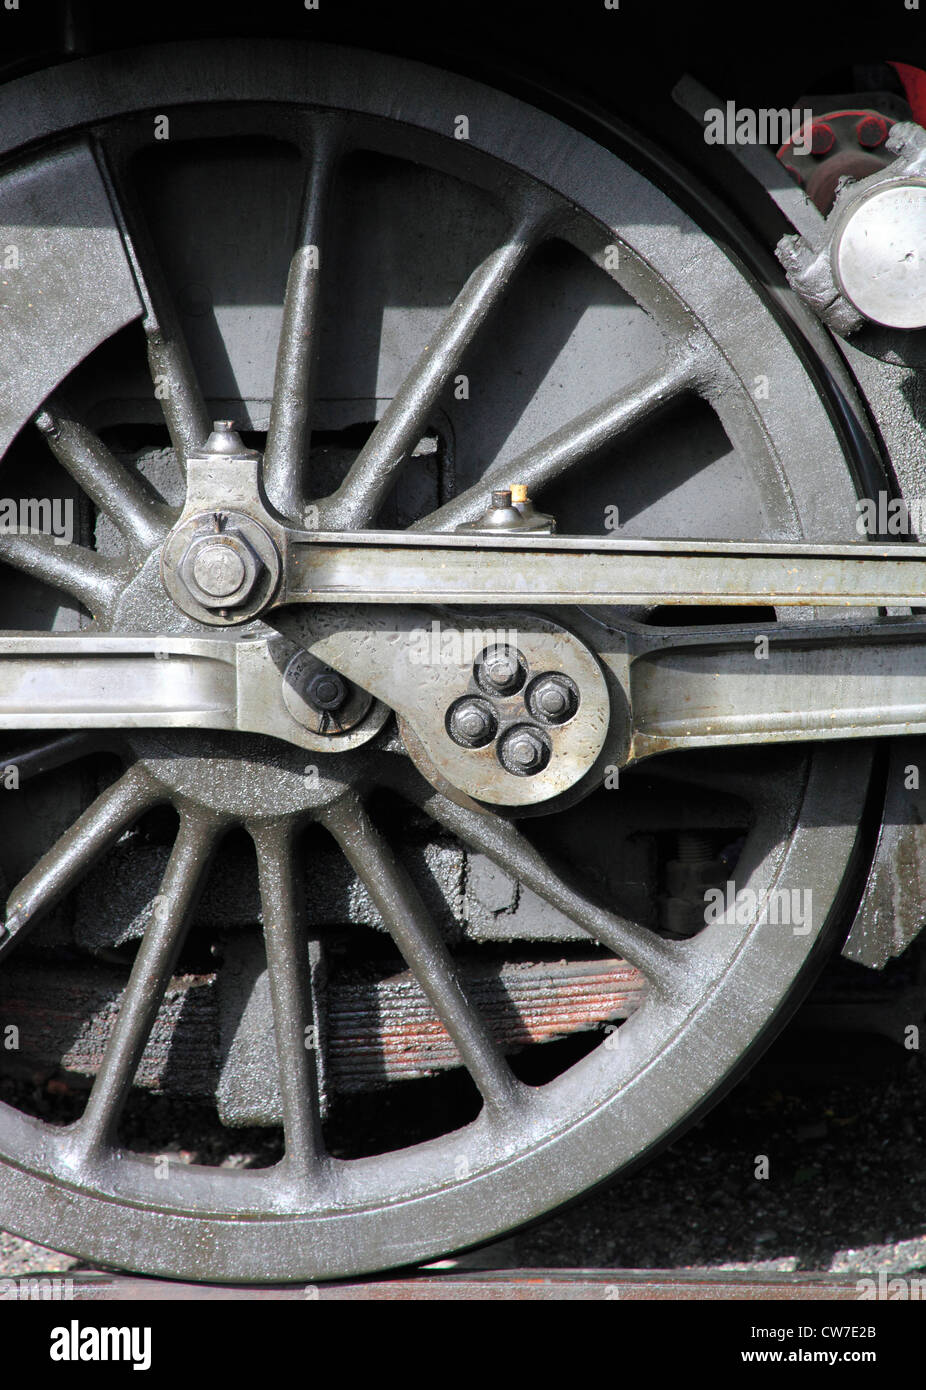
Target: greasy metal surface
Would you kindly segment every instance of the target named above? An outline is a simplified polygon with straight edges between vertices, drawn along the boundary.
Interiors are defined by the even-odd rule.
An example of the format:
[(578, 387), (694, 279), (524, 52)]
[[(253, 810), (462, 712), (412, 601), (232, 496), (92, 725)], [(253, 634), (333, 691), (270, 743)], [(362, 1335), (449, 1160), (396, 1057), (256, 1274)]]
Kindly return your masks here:
[[(842, 952), (849, 958), (873, 968), (882, 968), (890, 958), (903, 950), (922, 928), (922, 885), (926, 883), (926, 843), (918, 788), (909, 786), (911, 769), (920, 767), (920, 743), (912, 741), (893, 746), (889, 756), (887, 790), (877, 846), (859, 908)], [(917, 498), (926, 490), (926, 438), (917, 407), (920, 356), (908, 338), (902, 360), (897, 360), (896, 335), (865, 335), (864, 341), (836, 339), (861, 388), (890, 457), (901, 497)], [(794, 180), (782, 187), (781, 162), (772, 160), (766, 150), (731, 145), (730, 152), (751, 173), (789, 218), (809, 259), (827, 243), (827, 231), (823, 218)], [(690, 79), (685, 77), (675, 90), (676, 100), (700, 121), (717, 99)], [(827, 303), (832, 296), (831, 274), (822, 255), (808, 302), (816, 308)], [(850, 306), (844, 303), (839, 311), (846, 330), (859, 326)], [(895, 161), (897, 150), (879, 151), (879, 158)], [(911, 533), (918, 535), (920, 529), (914, 520)]]
[[(188, 728), (236, 730), (282, 737), (303, 747), (331, 752), (360, 746), (376, 735), (393, 709), (415, 733), (407, 751), (428, 779), (492, 804), (529, 805), (551, 799), (587, 775), (607, 742), (611, 767), (682, 749), (805, 740), (893, 737), (926, 731), (926, 628), (919, 619), (746, 627), (654, 628), (614, 621), (610, 629), (611, 693), (598, 661), (575, 635), (536, 615), (500, 610), (496, 632), (468, 625), (439, 624), (440, 656), (430, 659), (434, 636), (419, 610), (376, 610), (364, 619), (319, 624), (316, 633), (288, 624), (306, 645), (280, 638), (158, 638), (63, 634), (0, 638), (0, 728)], [(503, 632), (525, 662), (521, 683), (511, 694), (487, 697), (478, 682), (479, 654)], [(514, 731), (536, 727), (550, 743), (550, 763), (532, 777), (517, 777), (502, 765), (502, 741)], [(336, 668), (357, 683), (340, 719), (312, 709), (302, 692), (307, 672)], [(574, 682), (578, 695), (576, 710), (559, 724), (531, 711), (531, 692), (538, 679), (558, 673)], [(491, 735), (470, 747), (449, 732), (449, 711), (475, 695), (493, 715)]]
[(288, 578), (277, 603), (473, 603), (514, 604), (529, 598), (532, 604), (683, 605), (891, 606), (920, 604), (926, 591), (926, 562), (913, 546), (897, 544), (834, 544), (645, 540), (560, 536), (538, 538), (367, 532), (294, 538), (290, 543)]
[[(380, 774), (435, 820), (499, 857), (506, 870), (648, 975), (648, 1001), (620, 1028), (621, 1048), (600, 1047), (538, 1092), (513, 1081), (461, 989), (452, 960), (362, 802), (363, 764), (316, 757), (317, 785), (299, 781), (299, 749), (220, 752), (219, 738), (180, 741), (132, 738), (140, 763), (100, 796), (65, 842), (13, 891), (19, 923), (48, 905), (153, 803), (166, 798), (180, 813), (181, 829), (165, 876), (163, 911), (143, 943), (87, 1113), (59, 1142), (39, 1124), (2, 1112), (4, 1222), (108, 1259), (185, 1277), (251, 1279), (330, 1277), (435, 1254), (491, 1235), (575, 1193), (646, 1151), (708, 1097), (774, 1017), (824, 930), (851, 852), (868, 773), (865, 757), (825, 749), (766, 778), (737, 871), (760, 903), (773, 889), (812, 888), (814, 908), (806, 933), (780, 933), (758, 917), (735, 934), (710, 929), (685, 947), (661, 939), (565, 883), (513, 824), (445, 802), (390, 752)], [(729, 442), (718, 478), (737, 477), (736, 522), (705, 494), (696, 513), (718, 534), (749, 534), (836, 536), (851, 532), (853, 497), (842, 448), (813, 382), (759, 296), (724, 254), (643, 177), (558, 123), (462, 79), (372, 57), (278, 45), (231, 45), (156, 50), (118, 65), (96, 59), (13, 85), (1, 94), (3, 140), (34, 139), (57, 126), (194, 99), (304, 101), (390, 118), (392, 150), (474, 156), (468, 171), (483, 179), (487, 154), (504, 170), (505, 210), (519, 215), (489, 249), (431, 344), (449, 372), (519, 259), (526, 182), (517, 169), (546, 183), (556, 170), (556, 211), (591, 218), (582, 234), (601, 260), (601, 230), (621, 242), (622, 284), (679, 349), (651, 353), (639, 381), (590, 407), (580, 427), (543, 451), (552, 469), (642, 419), (650, 409), (696, 393), (710, 400)], [(111, 1147), (115, 1120), (215, 840), (242, 819), (258, 849), (274, 1018), (279, 1034), (286, 1161), (271, 1171), (224, 1174), (197, 1167), (173, 1175), (169, 1193), (147, 1163)], [(306, 964), (300, 955), (291, 816), (317, 814), (364, 879), (384, 919), (483, 1092), (485, 1105), (477, 1121), (435, 1141), (351, 1163), (319, 1153), (313, 1067), (304, 1044)], [(433, 397), (434, 375), (426, 370), (394, 392), (395, 408), (371, 434), (357, 476), (368, 464), (381, 486), (386, 456), (410, 443)], [(190, 627), (152, 579), (157, 567), (148, 562), (119, 604), (120, 630), (186, 634)], [(479, 108), (482, 117), (466, 152), (448, 137), (456, 111)], [(187, 458), (196, 452), (193, 415), (179, 421), (164, 410)], [(749, 388), (773, 364), (779, 389), (758, 403)], [(691, 529), (696, 512), (669, 502), (662, 511)], [(813, 438), (814, 476), (800, 465)], [(346, 509), (353, 516), (367, 504), (356, 491)]]
[(194, 638), (139, 638), (105, 635), (0, 636), (0, 728), (199, 726), (223, 728), (237, 728), (236, 647), (232, 644)]
[(673, 635), (666, 631), (642, 638), (643, 653), (632, 662), (630, 678), (633, 737), (631, 758), (681, 748), (722, 746), (742, 742), (889, 736), (922, 732), (926, 718), (926, 646), (921, 645), (926, 629), (918, 620), (889, 619), (871, 624), (827, 624), (819, 621), (791, 627), (777, 625), (746, 635), (734, 629), (688, 629)]

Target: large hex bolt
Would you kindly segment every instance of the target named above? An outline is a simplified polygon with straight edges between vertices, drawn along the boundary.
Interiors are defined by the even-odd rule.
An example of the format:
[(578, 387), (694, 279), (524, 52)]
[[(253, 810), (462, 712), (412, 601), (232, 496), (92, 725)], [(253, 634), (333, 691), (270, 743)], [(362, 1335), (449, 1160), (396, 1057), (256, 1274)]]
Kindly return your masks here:
[[(247, 513), (215, 509), (194, 513), (179, 522), (167, 535), (160, 553), (160, 574), (165, 590), (182, 611), (202, 623), (227, 626), (245, 622), (259, 613), (272, 599), (282, 570), (278, 544), (265, 526)], [(213, 434), (222, 442), (227, 436), (217, 431)], [(223, 459), (214, 465), (221, 470), (227, 465)], [(222, 481), (216, 473), (217, 485)]]
[(488, 647), (482, 652), (475, 665), (475, 677), (480, 687), (488, 693), (496, 695), (510, 695), (516, 693), (524, 683), (526, 675), (526, 664), (516, 648), (502, 644), (496, 644)]
[(531, 714), (540, 721), (558, 725), (567, 722), (576, 713), (579, 703), (578, 691), (572, 679), (560, 673), (550, 672), (536, 678), (527, 691), (526, 700), (527, 707)]
[(192, 571), (196, 582), (203, 591), (213, 597), (226, 599), (241, 588), (247, 577), (247, 569), (243, 556), (227, 542), (219, 543), (208, 543), (198, 549), (193, 560)]
[(446, 726), (450, 737), (460, 746), (470, 748), (481, 748), (491, 742), (497, 732), (498, 722), (495, 711), (488, 702), (477, 697), (466, 696), (454, 702), (447, 711)]
[(547, 736), (541, 729), (528, 725), (515, 725), (506, 731), (498, 743), (498, 756), (503, 766), (511, 773), (518, 776), (532, 776), (542, 771), (548, 764), (551, 754), (551, 747)]
[(204, 607), (211, 609), (233, 608), (245, 603), (253, 593), (263, 568), (261, 558), (239, 531), (232, 528), (194, 534), (178, 567), (179, 576), (195, 599)]

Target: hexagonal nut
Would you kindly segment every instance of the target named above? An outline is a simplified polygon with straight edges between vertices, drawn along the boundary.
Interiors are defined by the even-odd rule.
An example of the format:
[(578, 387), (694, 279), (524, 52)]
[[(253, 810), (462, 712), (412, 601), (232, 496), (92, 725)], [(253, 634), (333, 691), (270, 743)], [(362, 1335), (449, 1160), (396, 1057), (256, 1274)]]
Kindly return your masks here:
[(579, 706), (579, 693), (574, 681), (563, 673), (547, 672), (535, 678), (526, 692), (526, 705), (532, 716), (541, 722), (556, 725), (564, 723), (574, 716)]
[(524, 684), (527, 670), (526, 663), (517, 648), (504, 643), (493, 643), (484, 649), (477, 659), (474, 668), (474, 675), (477, 683), (484, 692), (491, 695), (509, 695), (518, 691)]
[(464, 696), (453, 702), (446, 714), (445, 725), (450, 738), (461, 747), (476, 749), (484, 747), (494, 739), (498, 726), (497, 714), (489, 701), (478, 697)]
[(264, 569), (262, 560), (243, 534), (234, 527), (221, 531), (209, 531), (195, 534), (178, 566), (178, 575), (193, 597), (204, 607), (211, 609), (233, 608), (245, 603), (252, 593)]
[(552, 752), (550, 740), (545, 731), (532, 725), (521, 724), (509, 727), (499, 740), (497, 747), (498, 758), (507, 771), (517, 776), (527, 777), (537, 775), (548, 765)]

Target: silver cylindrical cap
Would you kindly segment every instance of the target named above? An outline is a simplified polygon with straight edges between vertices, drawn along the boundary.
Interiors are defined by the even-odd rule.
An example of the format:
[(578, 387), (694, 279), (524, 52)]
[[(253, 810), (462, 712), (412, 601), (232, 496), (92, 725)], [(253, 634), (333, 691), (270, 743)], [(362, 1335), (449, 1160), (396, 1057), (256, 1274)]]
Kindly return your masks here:
[(909, 181), (884, 187), (859, 201), (849, 212), (837, 236), (833, 251), (833, 270), (844, 294), (861, 314), (876, 323), (895, 328), (920, 328), (926, 326), (926, 182)]

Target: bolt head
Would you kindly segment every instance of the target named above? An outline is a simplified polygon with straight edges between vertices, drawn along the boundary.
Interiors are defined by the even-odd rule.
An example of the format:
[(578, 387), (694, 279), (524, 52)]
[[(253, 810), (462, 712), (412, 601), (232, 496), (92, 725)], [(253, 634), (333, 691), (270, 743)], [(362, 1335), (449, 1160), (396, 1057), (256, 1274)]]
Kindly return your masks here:
[(245, 538), (234, 528), (223, 531), (204, 531), (194, 535), (178, 567), (178, 576), (197, 602), (209, 609), (233, 608), (245, 603), (253, 592), (264, 568), (261, 559)]
[(824, 155), (831, 150), (835, 142), (835, 136), (831, 126), (824, 122), (815, 122), (812, 126), (810, 131), (811, 141), (811, 152), (815, 155)]
[(195, 580), (204, 591), (211, 596), (227, 598), (242, 586), (246, 577), (246, 567), (241, 555), (228, 544), (218, 542), (201, 547), (195, 555), (192, 570)]
[(461, 746), (472, 748), (484, 747), (493, 740), (497, 729), (497, 717), (494, 710), (488, 702), (477, 698), (464, 697), (451, 706), (447, 715), (446, 725), (450, 737)]
[(316, 709), (333, 713), (345, 704), (349, 695), (349, 689), (346, 681), (337, 672), (317, 672), (308, 682), (305, 689), (306, 698)]
[(559, 724), (566, 722), (575, 714), (579, 703), (578, 691), (574, 683), (570, 678), (559, 673), (547, 673), (537, 678), (532, 684), (527, 694), (527, 706), (534, 717), (550, 723)]
[(537, 702), (546, 717), (557, 718), (562, 717), (568, 707), (568, 698), (566, 692), (554, 684), (538, 693)]
[(864, 148), (873, 149), (880, 147), (886, 141), (889, 129), (887, 121), (879, 116), (869, 115), (862, 118), (856, 126), (856, 136), (860, 145)]
[(547, 737), (542, 730), (529, 726), (521, 725), (510, 729), (500, 741), (499, 755), (503, 765), (509, 772), (521, 776), (535, 775), (543, 770), (549, 762), (551, 750)]
[(478, 683), (489, 692), (506, 695), (515, 693), (523, 684), (525, 677), (525, 666), (519, 652), (513, 647), (497, 645), (485, 649), (476, 664), (476, 675)]
[(508, 747), (509, 757), (520, 767), (526, 769), (533, 768), (541, 759), (541, 745), (534, 739), (524, 733), (509, 742)]

